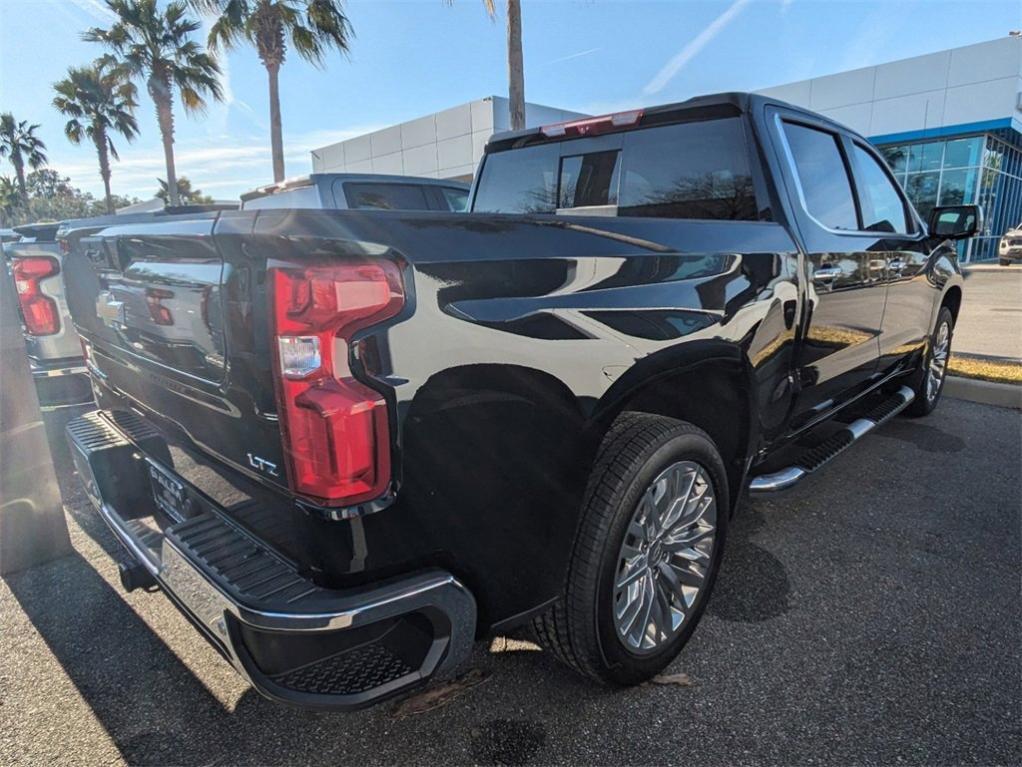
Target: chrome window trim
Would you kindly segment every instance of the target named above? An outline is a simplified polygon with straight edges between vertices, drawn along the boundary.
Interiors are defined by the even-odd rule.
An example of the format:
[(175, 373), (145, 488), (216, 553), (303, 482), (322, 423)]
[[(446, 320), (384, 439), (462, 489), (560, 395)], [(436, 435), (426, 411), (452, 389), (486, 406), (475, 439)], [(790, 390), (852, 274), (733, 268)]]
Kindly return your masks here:
[[(848, 230), (831, 228), (818, 219), (809, 211), (805, 194), (790, 145), (783, 124), (790, 121), (794, 124), (801, 124), (796, 120), (786, 120), (781, 112), (775, 112), (774, 117), (775, 125), (788, 168), (793, 180), (802, 212), (817, 226), (825, 232), (838, 236), (850, 236), (900, 240), (911, 242), (916, 242), (923, 238), (925, 232), (909, 233), (887, 233), (858, 230)], [(836, 141), (840, 141), (843, 135), (836, 131), (823, 129), (808, 124), (804, 127), (832, 135)], [(849, 176), (849, 187), (855, 204), (855, 189), (852, 185), (852, 180)], [(846, 177), (849, 172), (846, 167)]]

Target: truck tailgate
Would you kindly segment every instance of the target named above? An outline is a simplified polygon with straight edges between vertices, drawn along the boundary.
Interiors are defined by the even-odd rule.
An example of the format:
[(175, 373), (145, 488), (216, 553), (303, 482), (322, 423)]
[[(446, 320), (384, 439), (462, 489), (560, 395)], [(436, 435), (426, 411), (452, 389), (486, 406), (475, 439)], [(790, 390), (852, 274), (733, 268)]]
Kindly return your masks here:
[(273, 485), (286, 486), (264, 323), (252, 323), (250, 290), (265, 290), (240, 254), (241, 262), (225, 257), (220, 246), (240, 248), (230, 238), (214, 238), (217, 215), (204, 213), (91, 229), (87, 226), (67, 233), (68, 302), (77, 327), (91, 347), (91, 370), (132, 407), (145, 412), (155, 422), (217, 457)]

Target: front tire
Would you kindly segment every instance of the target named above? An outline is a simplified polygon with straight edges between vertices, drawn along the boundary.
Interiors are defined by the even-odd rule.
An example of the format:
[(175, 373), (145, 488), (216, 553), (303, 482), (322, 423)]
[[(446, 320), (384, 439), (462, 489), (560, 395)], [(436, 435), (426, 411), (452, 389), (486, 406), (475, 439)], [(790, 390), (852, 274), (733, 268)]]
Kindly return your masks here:
[(539, 641), (570, 667), (601, 682), (620, 685), (638, 684), (652, 677), (673, 660), (690, 637), (702, 615), (720, 565), (730, 509), (726, 471), (716, 446), (705, 432), (686, 422), (645, 413), (625, 412), (615, 422), (604, 439), (590, 478), (563, 596), (557, 604), (533, 623)]
[(913, 389), (916, 397), (905, 412), (911, 417), (921, 417), (930, 414), (936, 407), (941, 397), (946, 380), (950, 356), (953, 333), (954, 319), (948, 307), (942, 306), (938, 313), (937, 320), (921, 364), (913, 379)]

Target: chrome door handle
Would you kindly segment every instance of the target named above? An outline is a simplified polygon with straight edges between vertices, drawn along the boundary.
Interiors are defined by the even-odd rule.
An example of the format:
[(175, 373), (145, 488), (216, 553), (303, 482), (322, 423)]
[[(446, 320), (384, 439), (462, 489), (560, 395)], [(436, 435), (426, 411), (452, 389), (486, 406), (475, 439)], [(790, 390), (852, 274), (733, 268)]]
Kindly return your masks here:
[(843, 270), (837, 266), (822, 266), (814, 270), (812, 277), (814, 281), (827, 282), (831, 281), (843, 274)]

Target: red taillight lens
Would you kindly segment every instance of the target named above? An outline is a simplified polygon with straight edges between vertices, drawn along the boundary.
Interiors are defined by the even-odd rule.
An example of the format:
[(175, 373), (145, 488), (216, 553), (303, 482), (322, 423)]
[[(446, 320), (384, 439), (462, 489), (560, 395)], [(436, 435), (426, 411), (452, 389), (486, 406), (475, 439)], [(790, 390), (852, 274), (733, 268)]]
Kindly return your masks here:
[(357, 331), (395, 316), (405, 303), (400, 270), (390, 262), (349, 265), (271, 268), (271, 275), (278, 397), (284, 444), (293, 490), (330, 505), (349, 505), (377, 497), (385, 491), (390, 480), (390, 451), (386, 402), (380, 393), (353, 378), (348, 365), (348, 342)]
[(41, 280), (59, 274), (59, 264), (55, 258), (43, 256), (12, 258), (11, 267), (26, 328), (31, 335), (40, 336), (56, 334), (60, 328), (60, 321), (56, 302), (41, 291)]

